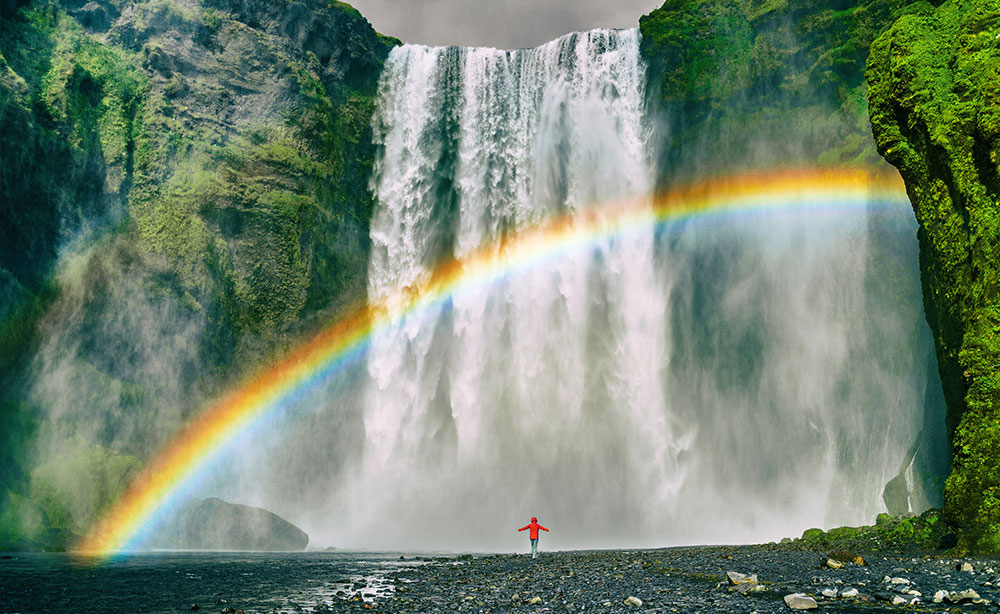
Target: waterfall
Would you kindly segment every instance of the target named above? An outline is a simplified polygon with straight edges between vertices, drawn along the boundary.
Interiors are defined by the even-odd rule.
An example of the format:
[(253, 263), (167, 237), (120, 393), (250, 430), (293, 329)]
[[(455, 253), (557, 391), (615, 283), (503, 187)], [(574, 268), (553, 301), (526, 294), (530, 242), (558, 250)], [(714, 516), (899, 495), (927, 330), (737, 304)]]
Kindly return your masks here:
[[(880, 495), (923, 428), (925, 378), (931, 346), (920, 310), (913, 217), (902, 209), (895, 213), (807, 218), (776, 214), (709, 226), (692, 221), (662, 232), (652, 229), (609, 238), (475, 290), (458, 293), (438, 309), (410, 317), (372, 343), (367, 357), (362, 458), (336, 497), (340, 502), (326, 533), (330, 542), (347, 547), (511, 548), (523, 541), (513, 531), (533, 515), (554, 531), (544, 537), (549, 547), (652, 546), (713, 541), (762, 541), (816, 526), (869, 522), (883, 508)], [(531, 50), (410, 46), (394, 48), (383, 71), (373, 125), (378, 152), (371, 186), (378, 202), (371, 222), (370, 297), (418, 285), (437, 263), (471, 253), (552, 216), (577, 213), (622, 198), (649, 198), (654, 182), (637, 29), (578, 32)], [(902, 246), (884, 250), (886, 237)]]

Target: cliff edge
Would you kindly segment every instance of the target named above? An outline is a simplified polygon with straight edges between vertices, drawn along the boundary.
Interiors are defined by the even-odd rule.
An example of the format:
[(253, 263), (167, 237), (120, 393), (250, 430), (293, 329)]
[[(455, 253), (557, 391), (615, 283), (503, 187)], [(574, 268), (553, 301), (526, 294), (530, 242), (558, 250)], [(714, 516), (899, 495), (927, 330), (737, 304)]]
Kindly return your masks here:
[(905, 15), (873, 43), (867, 67), (870, 118), (879, 153), (900, 170), (919, 225), (920, 263), (926, 316), (934, 334), (940, 372), (948, 407), (948, 424), (954, 451), (953, 469), (945, 487), (945, 519), (958, 529), (960, 548), (1000, 553), (1000, 3), (995, 0), (950, 0), (935, 10)]

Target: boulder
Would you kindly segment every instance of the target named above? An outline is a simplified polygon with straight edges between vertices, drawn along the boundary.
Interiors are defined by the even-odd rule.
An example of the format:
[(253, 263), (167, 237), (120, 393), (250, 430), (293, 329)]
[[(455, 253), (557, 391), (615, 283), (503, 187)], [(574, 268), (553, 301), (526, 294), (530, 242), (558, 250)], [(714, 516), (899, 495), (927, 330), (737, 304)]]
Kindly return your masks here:
[(271, 512), (261, 508), (231, 503), (213, 497), (184, 505), (151, 542), (151, 547), (160, 548), (195, 550), (298, 551), (303, 550), (308, 543), (308, 535), (290, 522)]
[(973, 589), (966, 589), (966, 590), (951, 592), (943, 599), (946, 601), (953, 604), (958, 604), (975, 602), (980, 599), (980, 595)]
[(794, 610), (814, 609), (818, 608), (818, 603), (811, 597), (803, 593), (794, 593), (784, 596), (784, 601), (787, 607)]

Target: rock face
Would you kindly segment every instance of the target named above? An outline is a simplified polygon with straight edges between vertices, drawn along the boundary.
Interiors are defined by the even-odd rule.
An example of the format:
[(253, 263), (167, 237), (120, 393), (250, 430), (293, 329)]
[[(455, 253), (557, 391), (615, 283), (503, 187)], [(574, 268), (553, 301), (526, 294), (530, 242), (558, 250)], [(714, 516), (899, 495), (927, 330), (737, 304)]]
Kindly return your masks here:
[(260, 508), (226, 502), (216, 498), (208, 498), (183, 507), (174, 519), (154, 542), (156, 547), (167, 548), (199, 550), (299, 551), (304, 549), (308, 543), (308, 535), (296, 526), (273, 513)]
[(954, 455), (953, 468), (945, 488), (945, 519), (959, 529), (959, 547), (1000, 553), (1000, 383), (1000, 209), (1000, 6), (992, 0), (952, 0), (931, 11), (916, 12), (902, 18), (874, 43), (868, 63), (870, 117), (879, 152), (902, 173), (920, 228), (922, 282), (926, 317), (934, 333), (940, 373), (944, 388)]
[[(4, 1), (0, 47), (0, 348), (0, 510), (9, 497), (29, 494), (31, 465), (25, 460), (39, 424), (57, 413), (69, 433), (85, 433), (90, 443), (145, 460), (209, 398), (321, 324), (365, 300), (371, 197), (367, 188), (374, 154), (370, 121), (380, 67), (396, 40), (378, 35), (362, 15), (345, 3), (324, 1), (198, 0), (180, 3), (125, 0)], [(59, 349), (52, 372), (69, 373), (77, 403), (67, 404), (35, 374), (48, 346)], [(75, 238), (71, 268), (59, 253)], [(115, 442), (116, 433), (130, 432), (127, 451)], [(59, 450), (59, 440), (40, 445)], [(0, 546), (8, 540), (0, 525)]]
[(660, 8), (641, 18), (642, 50), (649, 66), (649, 95), (652, 108), (659, 113), (660, 183), (664, 185), (693, 176), (708, 176), (734, 170), (768, 168), (778, 164), (879, 164), (866, 116), (864, 69), (870, 43), (901, 14), (928, 4), (909, 0), (860, 0), (831, 4), (822, 0), (733, 2), (726, 0), (667, 0)]

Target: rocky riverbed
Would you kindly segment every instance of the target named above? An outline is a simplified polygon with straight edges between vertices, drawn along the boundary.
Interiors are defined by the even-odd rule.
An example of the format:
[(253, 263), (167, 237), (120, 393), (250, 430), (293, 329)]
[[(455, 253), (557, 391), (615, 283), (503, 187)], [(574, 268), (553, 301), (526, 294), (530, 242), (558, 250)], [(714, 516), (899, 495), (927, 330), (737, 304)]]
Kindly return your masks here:
[(859, 553), (810, 551), (786, 545), (691, 547), (648, 550), (542, 552), (535, 561), (525, 554), (426, 556), (332, 552), (276, 553), (154, 553), (115, 559), (99, 564), (63, 554), (4, 555), (0, 560), (0, 613), (162, 613), (193, 612), (231, 614), (299, 614), (331, 612), (608, 613), (791, 613), (786, 595), (802, 594), (789, 602), (831, 612), (1000, 612), (1000, 560), (944, 557), (932, 554)]
[(814, 600), (817, 610), (843, 612), (927, 611), (1000, 611), (1000, 561), (977, 559), (953, 559), (924, 555), (885, 555), (833, 553), (845, 562), (830, 559), (829, 554), (768, 546), (733, 546), (729, 547), (693, 547), (637, 551), (590, 551), (545, 553), (535, 560), (526, 555), (497, 555), (463, 560), (439, 561), (395, 573), (396, 591), (371, 607), (389, 612), (730, 612), (743, 614), (793, 611), (784, 597), (798, 593), (804, 595), (797, 602), (807, 606)]

